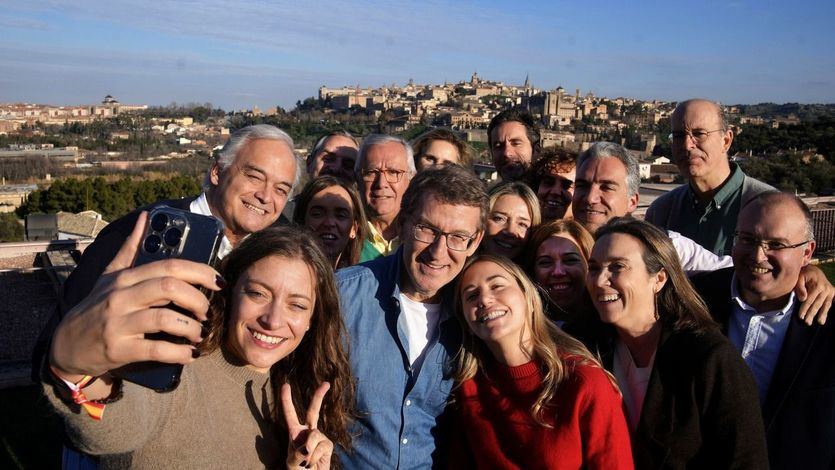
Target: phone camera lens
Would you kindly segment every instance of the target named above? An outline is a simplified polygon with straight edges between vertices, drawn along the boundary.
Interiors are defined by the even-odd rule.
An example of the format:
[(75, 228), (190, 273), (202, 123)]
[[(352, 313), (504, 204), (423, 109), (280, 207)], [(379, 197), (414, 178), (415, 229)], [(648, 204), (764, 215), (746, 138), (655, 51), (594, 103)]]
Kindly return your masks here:
[(156, 253), (159, 249), (161, 245), (162, 241), (160, 237), (156, 235), (149, 235), (145, 240), (143, 245), (146, 252), (152, 254)]
[(180, 241), (182, 236), (182, 232), (176, 228), (172, 227), (164, 232), (163, 237), (166, 245), (171, 246), (177, 246)]
[(168, 216), (162, 213), (158, 213), (152, 218), (151, 223), (151, 227), (153, 230), (158, 232), (164, 230), (168, 223)]

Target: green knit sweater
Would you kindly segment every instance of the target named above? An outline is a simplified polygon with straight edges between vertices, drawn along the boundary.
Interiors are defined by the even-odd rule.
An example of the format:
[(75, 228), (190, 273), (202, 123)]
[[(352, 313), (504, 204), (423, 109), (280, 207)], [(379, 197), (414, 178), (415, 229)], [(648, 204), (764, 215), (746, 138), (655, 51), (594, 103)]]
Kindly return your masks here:
[(64, 419), (68, 436), (83, 452), (101, 456), (101, 468), (272, 468), (282, 466), (288, 442), (279, 440), (272, 419), (273, 393), (268, 374), (262, 374), (245, 367), (231, 365), (220, 351), (216, 351), (184, 367), (179, 387), (170, 393), (158, 393), (125, 381), (123, 399), (106, 406), (102, 421), (96, 421), (62, 401), (56, 394), (53, 386), (45, 385), (45, 394), (56, 410)]

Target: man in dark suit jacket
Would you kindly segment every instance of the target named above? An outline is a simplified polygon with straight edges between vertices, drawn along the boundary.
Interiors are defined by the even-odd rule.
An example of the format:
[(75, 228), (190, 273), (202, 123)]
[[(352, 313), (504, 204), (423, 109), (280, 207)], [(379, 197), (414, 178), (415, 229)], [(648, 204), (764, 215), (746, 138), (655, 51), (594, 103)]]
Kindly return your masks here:
[[(32, 381), (40, 382), (40, 367), (54, 331), (67, 312), (87, 296), (133, 230), (140, 212), (163, 204), (195, 213), (215, 217), (224, 224), (224, 235), (217, 255), (221, 258), (249, 234), (268, 227), (278, 221), (288, 199), (300, 178), (301, 166), (295, 157), (293, 140), (288, 134), (271, 125), (255, 125), (240, 129), (228, 141), (209, 170), (204, 180), (202, 193), (196, 197), (177, 200), (162, 201), (134, 211), (109, 224), (85, 251), (78, 265), (65, 282), (64, 293), (56, 312), (41, 333), (33, 353)], [(91, 465), (87, 457), (71, 450), (64, 453), (65, 464), (71, 468), (85, 468)]]
[(224, 225), (224, 235), (219, 252), (220, 258), (247, 235), (272, 225), (278, 220), (289, 196), (299, 180), (301, 168), (293, 152), (294, 144), (291, 137), (276, 127), (269, 125), (253, 125), (239, 130), (228, 141), (207, 173), (203, 185), (204, 191), (197, 197), (159, 202), (132, 212), (109, 224), (85, 251), (78, 265), (68, 278), (64, 286), (64, 296), (56, 313), (44, 329), (34, 352), (32, 378), (38, 382), (40, 363), (53, 331), (65, 314), (89, 294), (98, 279), (132, 231), (140, 212), (164, 204), (168, 206), (218, 218)]
[(741, 353), (754, 374), (758, 384), (767, 437), (771, 469), (835, 469), (835, 329), (831, 320), (825, 325), (807, 325), (796, 314), (798, 303), (792, 292), (801, 268), (809, 262), (815, 247), (809, 210), (800, 199), (790, 194), (773, 192), (760, 195), (741, 211), (733, 250), (734, 266), (694, 279), (694, 283), (706, 302), (711, 313)]

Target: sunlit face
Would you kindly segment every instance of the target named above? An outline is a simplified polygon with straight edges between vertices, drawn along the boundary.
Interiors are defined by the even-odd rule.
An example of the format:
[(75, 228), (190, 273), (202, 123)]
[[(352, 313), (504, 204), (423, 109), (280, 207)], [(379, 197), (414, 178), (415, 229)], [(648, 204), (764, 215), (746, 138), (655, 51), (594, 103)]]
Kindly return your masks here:
[(357, 236), (357, 224), (354, 219), (354, 209), (350, 196), (346, 190), (340, 186), (334, 185), (321, 190), (313, 196), (309, 203), (305, 217), (305, 225), (312, 229), (321, 247), (328, 258), (336, 265), (341, 255), (345, 250), (350, 241)]
[(548, 238), (538, 247), (534, 261), (534, 270), (535, 282), (547, 292), (550, 301), (554, 304), (567, 311), (579, 306), (586, 289), (585, 283), (588, 270), (588, 265), (579, 247), (579, 243), (567, 233), (562, 233)]
[(487, 218), (483, 246), (484, 253), (497, 254), (514, 259), (522, 252), (531, 224), (531, 214), (525, 201), (518, 195), (508, 194), (497, 198)]
[(692, 133), (709, 132), (701, 143), (689, 135), (682, 138), (673, 138), (672, 145), (673, 159), (682, 175), (686, 178), (709, 178), (714, 175), (728, 172), (729, 166), (727, 153), (733, 140), (733, 131), (721, 131), (722, 123), (715, 104), (705, 101), (693, 101), (681, 109), (677, 109), (673, 114), (671, 120), (671, 129), (673, 133), (688, 131)]
[(543, 219), (550, 220), (554, 220), (573, 217), (571, 207), (574, 189), (576, 174), (576, 167), (573, 168), (567, 172), (559, 172), (555, 171), (542, 176), (537, 191), (537, 196), (539, 200)]
[(620, 330), (631, 332), (647, 332), (656, 321), (655, 314), (655, 296), (661, 289), (666, 281), (666, 274), (663, 270), (654, 274), (648, 272), (642, 257), (644, 248), (641, 242), (630, 235), (615, 233), (605, 235), (596, 241), (590, 257), (586, 283), (591, 299), (603, 322), (612, 324)]
[[(765, 252), (761, 246), (747, 246), (739, 242), (738, 238), (732, 251), (735, 271), (741, 295), (747, 303), (762, 312), (782, 308), (796, 284), (802, 267), (808, 264), (816, 246), (814, 240), (798, 247)], [(807, 240), (806, 222), (801, 211), (791, 203), (784, 202), (765, 206), (755, 202), (741, 211), (737, 226), (740, 236), (779, 243), (786, 246), (798, 244)]]
[(473, 264), (462, 274), (460, 296), (465, 320), (471, 332), (483, 341), (492, 350), (495, 346), (504, 345), (509, 348), (518, 347), (529, 338), (528, 313), (528, 303), (525, 294), (513, 276), (497, 264), (489, 261), (481, 261)]
[(388, 222), (393, 221), (399, 212), (402, 196), (409, 184), (411, 177), (408, 173), (407, 153), (403, 145), (397, 142), (388, 142), (374, 145), (369, 148), (365, 157), (364, 170), (375, 170), (403, 172), (398, 182), (389, 182), (383, 173), (377, 173), (372, 181), (365, 181), (360, 177), (360, 183), (363, 189), (363, 196), (369, 212), (369, 216), (377, 217)]
[(292, 149), (282, 141), (267, 139), (256, 139), (250, 141), (241, 148), (233, 162), (222, 172), (217, 165), (213, 166), (210, 175), (211, 185), (209, 200), (213, 214), (221, 219), (225, 226), (225, 234), (234, 242), (249, 234), (263, 229), (273, 224), (278, 218), (284, 208), (295, 178), (296, 162)]
[(233, 289), (226, 345), (234, 355), (252, 369), (265, 373), (275, 364), (294, 351), (302, 340), (311, 322), (315, 304), (314, 277), (308, 265), (301, 260), (272, 255), (257, 261), (241, 275)]
[(589, 232), (593, 233), (601, 226), (613, 218), (626, 215), (633, 212), (637, 208), (638, 200), (638, 194), (629, 195), (627, 184), (627, 169), (621, 161), (615, 158), (604, 157), (587, 160), (577, 171), (573, 201), (573, 211), (575, 220), (584, 226)]
[(313, 161), (308, 164), (308, 169), (311, 179), (315, 178), (321, 175), (333, 175), (350, 181), (354, 181), (354, 167), (358, 152), (358, 148), (352, 139), (344, 136), (336, 135), (328, 138), (319, 152), (312, 156)]
[(491, 148), (493, 163), (502, 179), (506, 181), (517, 180), (523, 176), (532, 163), (533, 148), (524, 124), (516, 121), (506, 121), (496, 126), (492, 131)]
[(460, 163), (460, 156), (457, 147), (449, 142), (442, 140), (432, 140), (426, 147), (423, 153), (418, 158), (416, 162), (417, 170), (420, 171), (429, 168), (446, 166), (450, 164), (456, 164)]
[[(460, 272), (467, 258), (474, 253), (480, 242), (483, 233), (479, 229), (481, 212), (478, 207), (462, 205), (453, 205), (440, 202), (431, 194), (423, 195), (415, 210), (403, 223), (401, 235), (404, 267), (405, 272), (401, 277), (401, 291), (411, 299), (420, 302), (434, 302), (438, 300), (440, 289), (450, 283)], [(466, 251), (455, 251), (448, 248), (446, 237), (439, 235), (432, 244), (416, 240), (413, 235), (415, 224), (421, 224), (444, 232), (474, 238)]]

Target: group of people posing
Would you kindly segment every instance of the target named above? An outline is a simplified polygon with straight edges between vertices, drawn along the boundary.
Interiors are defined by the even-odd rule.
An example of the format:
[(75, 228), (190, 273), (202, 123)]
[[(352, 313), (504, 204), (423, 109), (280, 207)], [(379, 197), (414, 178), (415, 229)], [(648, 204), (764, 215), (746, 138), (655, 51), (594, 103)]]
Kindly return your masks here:
[[(527, 112), (515, 108), (500, 113), (488, 127), (489, 148), (501, 181), (489, 187), (473, 173), (470, 147), (449, 129), (432, 129), (411, 143), (390, 135), (369, 135), (360, 142), (344, 131), (321, 137), (305, 162), (296, 161), (291, 137), (271, 125), (243, 127), (231, 137), (206, 175), (202, 195), (162, 204), (217, 218), (225, 225), (217, 267), (174, 258), (132, 267), (147, 221), (146, 207), (109, 224), (89, 247), (66, 283), (61, 310), (47, 333), (38, 369), (47, 398), (64, 419), (71, 449), (64, 460), (106, 468), (124, 467), (453, 468), (645, 469), (664, 468), (832, 468), (835, 464), (835, 330), (828, 318), (835, 290), (820, 269), (810, 265), (815, 246), (811, 214), (802, 200), (749, 177), (726, 155), (734, 136), (719, 106), (703, 99), (680, 102), (671, 117), (673, 158), (688, 182), (654, 201), (642, 221), (631, 216), (638, 206), (639, 168), (634, 156), (619, 144), (599, 141), (580, 154), (540, 146), (537, 124)], [(179, 387), (159, 394), (108, 373), (141, 360), (185, 364)], [(162, 331), (186, 339), (181, 343), (156, 340), (146, 335)], [(308, 182), (297, 192), (304, 168)]]

